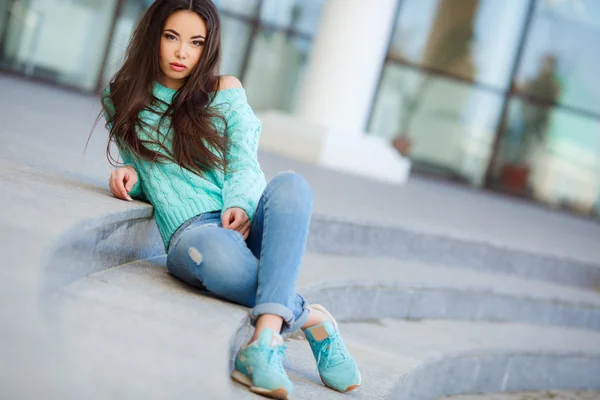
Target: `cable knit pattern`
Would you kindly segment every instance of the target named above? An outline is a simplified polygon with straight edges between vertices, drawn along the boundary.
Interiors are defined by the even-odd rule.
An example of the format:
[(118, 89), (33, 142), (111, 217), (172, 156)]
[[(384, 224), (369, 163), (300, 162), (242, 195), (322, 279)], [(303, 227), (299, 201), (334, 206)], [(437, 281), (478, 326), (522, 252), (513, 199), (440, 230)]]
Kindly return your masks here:
[[(118, 146), (124, 164), (132, 166), (138, 173), (139, 180), (129, 193), (132, 197), (150, 202), (154, 207), (155, 218), (166, 250), (171, 237), (178, 227), (190, 218), (203, 213), (237, 207), (244, 209), (252, 220), (258, 202), (266, 186), (266, 181), (257, 159), (257, 150), (261, 124), (249, 105), (243, 88), (224, 89), (216, 93), (212, 104), (227, 120), (227, 134), (230, 138), (231, 145), (227, 155), (228, 169), (226, 175), (217, 170), (209, 171), (204, 178), (171, 163), (153, 163), (133, 157), (124, 147)], [(172, 131), (168, 123), (163, 125), (158, 129), (141, 129), (138, 133), (139, 138), (143, 140), (162, 138), (169, 149), (172, 141)], [(156, 83), (153, 92), (154, 96), (170, 104), (176, 91)], [(152, 126), (157, 128), (161, 114), (144, 110), (139, 116)], [(103, 102), (112, 110), (109, 94), (109, 87), (103, 94)], [(216, 124), (219, 129), (224, 130), (223, 122), (217, 119)], [(165, 107), (161, 106), (157, 111), (164, 112)], [(158, 145), (151, 148), (158, 151)]]

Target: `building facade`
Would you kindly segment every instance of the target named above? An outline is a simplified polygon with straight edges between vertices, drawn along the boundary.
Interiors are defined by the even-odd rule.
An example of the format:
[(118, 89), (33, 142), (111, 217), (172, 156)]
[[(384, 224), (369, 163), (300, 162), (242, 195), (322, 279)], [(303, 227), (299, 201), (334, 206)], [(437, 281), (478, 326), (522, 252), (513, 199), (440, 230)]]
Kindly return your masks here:
[[(273, 109), (302, 114), (316, 114), (310, 110), (310, 96), (326, 83), (314, 74), (319, 68), (338, 68), (343, 79), (332, 85), (349, 84), (358, 95), (341, 106), (353, 110), (347, 119), (367, 134), (384, 138), (412, 161), (414, 171), (489, 190), (493, 190), (590, 215), (597, 215), (600, 207), (600, 78), (596, 72), (600, 54), (600, 1), (589, 0), (214, 0), (221, 12), (223, 28), (223, 73), (239, 76), (256, 111)], [(152, 0), (1, 0), (0, 5), (0, 70), (89, 92), (99, 92), (120, 66), (123, 53), (136, 22)], [(355, 58), (344, 58), (356, 48)]]

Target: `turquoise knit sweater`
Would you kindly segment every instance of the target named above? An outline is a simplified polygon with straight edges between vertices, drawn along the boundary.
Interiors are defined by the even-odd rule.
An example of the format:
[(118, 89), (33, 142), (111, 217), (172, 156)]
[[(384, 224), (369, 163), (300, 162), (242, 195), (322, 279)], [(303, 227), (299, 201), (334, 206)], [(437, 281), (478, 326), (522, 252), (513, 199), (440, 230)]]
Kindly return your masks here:
[[(166, 251), (171, 237), (180, 225), (192, 217), (206, 212), (225, 210), (234, 207), (243, 208), (251, 220), (253, 218), (258, 202), (266, 186), (266, 181), (257, 159), (257, 150), (261, 124), (249, 105), (243, 88), (224, 89), (216, 93), (212, 104), (224, 117), (228, 124), (227, 134), (232, 142), (227, 157), (228, 171), (233, 171), (225, 174), (217, 170), (209, 171), (202, 177), (178, 166), (174, 163), (153, 163), (134, 157), (125, 148), (118, 148), (124, 163), (131, 166), (136, 170), (139, 180), (129, 193), (133, 197), (153, 204), (155, 217)], [(140, 139), (164, 139), (167, 147), (171, 145), (173, 132), (169, 125), (164, 123), (159, 129), (142, 129), (137, 132)], [(156, 83), (153, 90), (154, 96), (170, 104), (176, 91)], [(150, 111), (142, 111), (139, 117), (156, 128), (161, 116)], [(114, 112), (110, 98), (110, 92), (108, 87), (103, 96), (103, 100), (109, 109)], [(217, 119), (215, 123), (219, 129), (224, 130), (223, 122)], [(159, 152), (158, 146), (148, 147)], [(159, 110), (164, 112), (167, 106), (163, 106)]]

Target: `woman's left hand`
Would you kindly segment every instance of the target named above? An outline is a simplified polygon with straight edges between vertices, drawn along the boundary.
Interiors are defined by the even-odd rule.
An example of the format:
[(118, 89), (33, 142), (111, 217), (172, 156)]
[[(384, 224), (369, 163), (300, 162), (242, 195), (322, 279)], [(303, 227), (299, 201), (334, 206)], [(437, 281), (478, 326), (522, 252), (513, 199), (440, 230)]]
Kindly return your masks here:
[(241, 233), (245, 240), (247, 239), (250, 231), (250, 221), (248, 216), (244, 210), (240, 208), (235, 207), (226, 210), (222, 215), (222, 224), (224, 228), (233, 230), (237, 231)]

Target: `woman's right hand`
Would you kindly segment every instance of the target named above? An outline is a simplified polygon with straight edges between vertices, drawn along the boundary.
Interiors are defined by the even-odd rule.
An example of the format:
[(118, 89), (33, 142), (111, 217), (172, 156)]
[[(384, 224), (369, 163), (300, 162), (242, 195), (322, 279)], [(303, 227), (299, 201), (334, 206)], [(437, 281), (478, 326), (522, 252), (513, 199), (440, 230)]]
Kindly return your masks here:
[(130, 166), (126, 166), (115, 169), (111, 174), (109, 180), (109, 184), (112, 194), (116, 197), (128, 201), (132, 201), (132, 199), (128, 193), (138, 181), (138, 175), (134, 168)]

